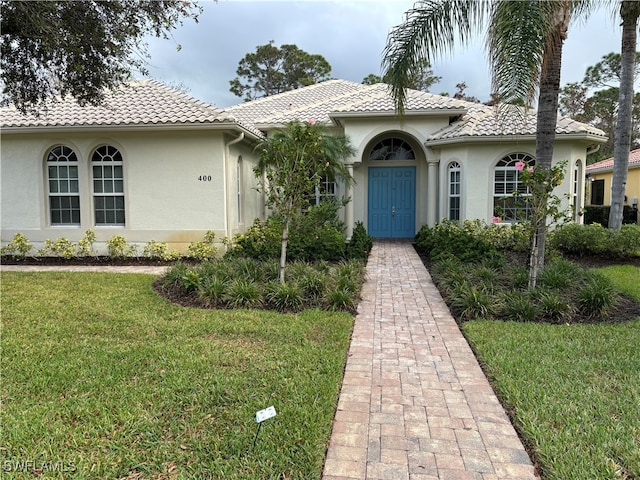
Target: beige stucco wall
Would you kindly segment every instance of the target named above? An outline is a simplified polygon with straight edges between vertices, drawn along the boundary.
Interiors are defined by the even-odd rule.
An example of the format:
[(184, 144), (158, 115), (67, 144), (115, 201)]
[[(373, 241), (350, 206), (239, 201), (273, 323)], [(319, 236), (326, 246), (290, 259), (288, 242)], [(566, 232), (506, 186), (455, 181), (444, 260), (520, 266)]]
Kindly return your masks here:
[[(5, 243), (17, 232), (23, 233), (38, 247), (43, 240), (64, 237), (76, 242), (88, 228), (94, 228), (99, 242), (105, 242), (114, 235), (122, 235), (131, 243), (145, 243), (151, 240), (168, 242), (172, 248), (184, 250), (190, 242), (200, 240), (207, 230), (213, 230), (220, 239), (245, 227), (239, 221), (236, 177), (238, 156), (243, 155), (242, 170), (242, 187), (245, 193), (241, 202), (245, 219), (259, 215), (259, 194), (250, 188), (256, 182), (252, 174), (251, 150), (243, 141), (225, 148), (225, 144), (235, 137), (219, 132), (201, 129), (196, 131), (103, 131), (33, 134), (3, 134), (1, 145), (1, 237)], [(90, 157), (95, 148), (105, 144), (114, 145), (124, 156), (126, 226), (94, 226), (90, 177)], [(46, 185), (45, 156), (51, 147), (60, 144), (70, 146), (78, 155), (81, 207), (81, 225), (77, 227), (50, 226)], [(230, 172), (225, 182), (225, 168)]]

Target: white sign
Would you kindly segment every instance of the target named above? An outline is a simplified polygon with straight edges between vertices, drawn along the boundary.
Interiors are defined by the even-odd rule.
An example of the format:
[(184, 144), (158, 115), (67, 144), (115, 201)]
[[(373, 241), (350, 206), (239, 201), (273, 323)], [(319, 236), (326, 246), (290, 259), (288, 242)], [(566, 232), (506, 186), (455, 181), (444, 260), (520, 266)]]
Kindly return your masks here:
[(258, 411), (256, 414), (256, 419), (257, 423), (260, 423), (268, 419), (276, 416), (276, 412), (274, 406), (271, 406), (263, 410)]

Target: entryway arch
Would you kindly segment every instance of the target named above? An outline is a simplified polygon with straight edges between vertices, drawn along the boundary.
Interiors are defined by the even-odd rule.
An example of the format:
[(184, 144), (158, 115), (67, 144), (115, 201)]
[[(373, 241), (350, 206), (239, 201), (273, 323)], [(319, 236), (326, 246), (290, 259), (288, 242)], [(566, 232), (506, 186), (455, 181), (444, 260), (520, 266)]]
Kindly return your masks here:
[(416, 199), (416, 151), (409, 141), (397, 135), (390, 135), (370, 142), (370, 147), (366, 150), (367, 178), (368, 191), (367, 200), (368, 208), (367, 215), (368, 233), (375, 238), (411, 238), (415, 237)]

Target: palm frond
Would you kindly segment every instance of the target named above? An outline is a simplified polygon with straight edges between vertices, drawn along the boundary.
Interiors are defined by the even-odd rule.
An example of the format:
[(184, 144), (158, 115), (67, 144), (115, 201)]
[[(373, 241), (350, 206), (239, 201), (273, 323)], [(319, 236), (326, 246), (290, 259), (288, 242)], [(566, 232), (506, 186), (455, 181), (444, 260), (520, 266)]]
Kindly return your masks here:
[(480, 30), (485, 16), (491, 9), (492, 3), (487, 1), (467, 0), (446, 0), (442, 1), (430, 0), (418, 2), (406, 13), (404, 22), (392, 29), (388, 36), (382, 60), (383, 76), (390, 84), (390, 89), (395, 101), (397, 113), (403, 114), (406, 101), (406, 91), (412, 77), (424, 62), (425, 60), (430, 64), (437, 58), (452, 50), (456, 41), (466, 44), (474, 33)]

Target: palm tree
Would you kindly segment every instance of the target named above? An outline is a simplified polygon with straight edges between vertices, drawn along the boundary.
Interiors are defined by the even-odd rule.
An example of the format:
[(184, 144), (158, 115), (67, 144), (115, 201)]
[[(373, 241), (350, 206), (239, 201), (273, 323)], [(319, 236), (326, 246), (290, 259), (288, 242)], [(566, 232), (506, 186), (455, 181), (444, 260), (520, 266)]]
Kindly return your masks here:
[[(551, 166), (556, 127), (563, 43), (566, 38), (570, 19), (588, 13), (591, 2), (587, 0), (558, 0), (552, 1), (530, 0), (495, 0), (488, 2), (469, 0), (420, 1), (406, 14), (405, 22), (391, 30), (383, 55), (383, 66), (396, 102), (397, 112), (403, 114), (408, 79), (423, 58), (430, 62), (446, 51), (452, 51), (456, 37), (464, 45), (474, 33), (487, 26), (487, 46), (492, 72), (494, 93), (506, 104), (524, 100), (526, 105), (531, 104), (538, 90), (536, 153), (536, 166), (549, 172)], [(543, 267), (547, 225), (544, 217), (537, 223), (531, 254), (529, 287), (535, 286), (537, 270)]]
[(261, 189), (266, 195), (266, 203), (283, 219), (283, 226), (279, 281), (285, 283), (285, 270), (289, 230), (293, 216), (308, 206), (311, 194), (323, 175), (335, 179), (339, 179), (348, 184), (354, 181), (343, 161), (354, 154), (354, 150), (346, 136), (329, 134), (326, 128), (312, 121), (303, 123), (295, 121), (287, 124), (284, 129), (275, 131), (256, 147), (260, 153), (260, 159), (253, 172), (262, 181)]
[(622, 224), (625, 189), (628, 167), (632, 121), (632, 115), (634, 91), (634, 70), (635, 66), (638, 20), (640, 16), (640, 3), (635, 0), (622, 0), (620, 8), (620, 15), (622, 19), (621, 66), (619, 97), (619, 105), (617, 121), (615, 132), (614, 157), (611, 204), (608, 224), (609, 228), (620, 230)]

